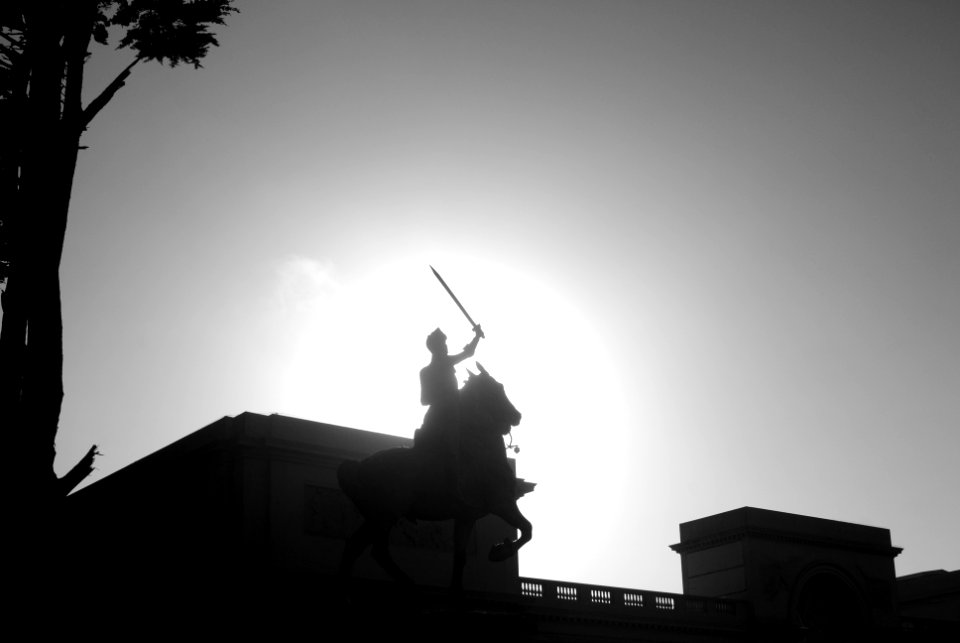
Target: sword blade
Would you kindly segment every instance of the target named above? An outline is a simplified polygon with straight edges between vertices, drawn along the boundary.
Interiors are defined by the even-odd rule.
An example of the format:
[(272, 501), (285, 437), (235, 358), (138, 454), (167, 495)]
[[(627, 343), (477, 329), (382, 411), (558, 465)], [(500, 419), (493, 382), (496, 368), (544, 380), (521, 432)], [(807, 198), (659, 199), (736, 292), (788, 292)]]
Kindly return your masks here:
[(429, 267), (437, 279), (461, 311), (465, 317), (470, 323), (473, 329), (476, 329), (478, 325), (474, 321), (456, 296), (438, 272), (431, 266)]

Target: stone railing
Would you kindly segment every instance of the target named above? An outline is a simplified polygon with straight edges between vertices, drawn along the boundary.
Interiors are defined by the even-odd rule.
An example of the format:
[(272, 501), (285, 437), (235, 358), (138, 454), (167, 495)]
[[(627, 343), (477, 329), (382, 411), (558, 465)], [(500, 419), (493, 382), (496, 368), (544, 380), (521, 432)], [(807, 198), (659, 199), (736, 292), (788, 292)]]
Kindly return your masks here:
[(684, 619), (725, 620), (734, 624), (746, 618), (746, 604), (741, 601), (602, 586), (520, 577), (520, 594), (524, 602), (545, 606), (576, 610), (578, 609), (607, 612), (611, 614), (643, 616), (674, 617)]

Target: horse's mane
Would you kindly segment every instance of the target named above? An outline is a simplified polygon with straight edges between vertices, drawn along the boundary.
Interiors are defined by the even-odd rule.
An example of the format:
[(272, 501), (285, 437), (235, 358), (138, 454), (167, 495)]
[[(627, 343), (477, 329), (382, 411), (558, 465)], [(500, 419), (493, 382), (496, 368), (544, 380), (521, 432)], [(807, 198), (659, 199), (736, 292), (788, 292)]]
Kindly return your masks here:
[(484, 369), (481, 364), (477, 363), (479, 374), (468, 371), (470, 377), (460, 390), (460, 422), (461, 438), (476, 438), (503, 449), (501, 437), (510, 433), (511, 427), (519, 421), (519, 414), (506, 397), (503, 386)]

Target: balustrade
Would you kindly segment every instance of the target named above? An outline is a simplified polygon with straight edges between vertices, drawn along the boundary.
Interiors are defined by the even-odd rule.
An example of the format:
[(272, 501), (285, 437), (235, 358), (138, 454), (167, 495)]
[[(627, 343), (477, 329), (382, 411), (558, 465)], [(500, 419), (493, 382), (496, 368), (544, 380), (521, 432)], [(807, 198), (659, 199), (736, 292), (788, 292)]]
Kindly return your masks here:
[(740, 601), (723, 599), (582, 584), (531, 578), (520, 578), (520, 594), (525, 602), (547, 606), (561, 607), (567, 609), (581, 607), (586, 609), (638, 614), (651, 614), (662, 617), (721, 619), (737, 621), (745, 616), (744, 604)]

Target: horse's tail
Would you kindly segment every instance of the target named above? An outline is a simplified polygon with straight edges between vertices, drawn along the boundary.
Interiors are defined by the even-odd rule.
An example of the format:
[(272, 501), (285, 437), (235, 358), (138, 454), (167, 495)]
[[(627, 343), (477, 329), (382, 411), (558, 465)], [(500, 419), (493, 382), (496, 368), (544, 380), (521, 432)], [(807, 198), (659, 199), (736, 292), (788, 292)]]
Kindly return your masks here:
[(355, 460), (345, 460), (338, 468), (337, 473), (338, 483), (342, 491), (355, 502), (357, 501), (359, 489), (359, 475), (360, 463)]

